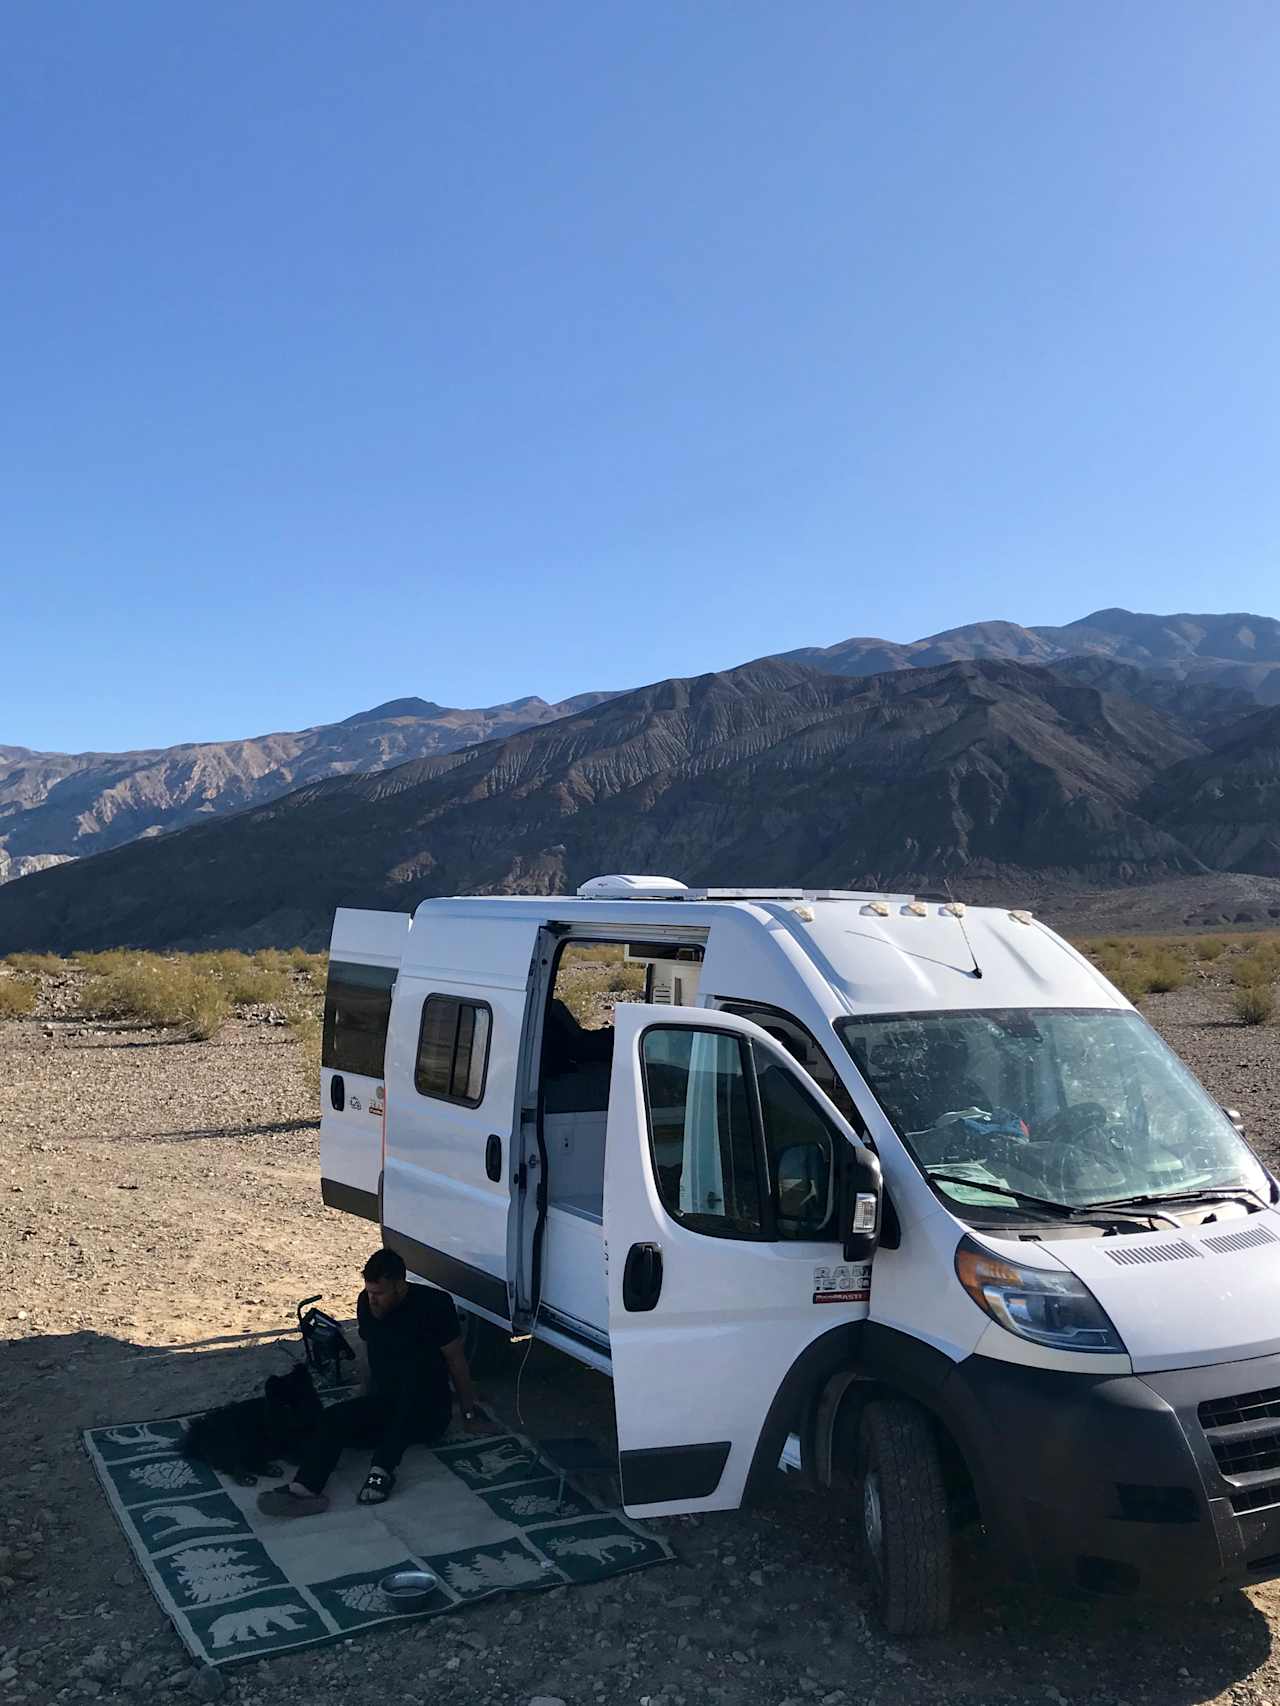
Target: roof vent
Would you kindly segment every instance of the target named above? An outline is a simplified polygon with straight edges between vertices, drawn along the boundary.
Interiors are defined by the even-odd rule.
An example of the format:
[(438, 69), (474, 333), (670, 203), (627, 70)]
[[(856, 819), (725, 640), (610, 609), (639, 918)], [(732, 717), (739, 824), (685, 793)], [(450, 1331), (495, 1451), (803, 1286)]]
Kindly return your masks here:
[(642, 875), (611, 874), (594, 877), (583, 884), (577, 890), (577, 898), (600, 900), (676, 898), (687, 892), (686, 885), (669, 877)]

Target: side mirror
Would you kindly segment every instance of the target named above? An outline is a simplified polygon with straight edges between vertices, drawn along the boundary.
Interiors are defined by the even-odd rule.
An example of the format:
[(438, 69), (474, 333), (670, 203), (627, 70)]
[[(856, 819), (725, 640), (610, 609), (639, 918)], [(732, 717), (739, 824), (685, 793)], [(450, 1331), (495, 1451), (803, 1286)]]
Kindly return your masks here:
[(1245, 1127), (1243, 1118), (1239, 1111), (1224, 1105), (1222, 1111), (1241, 1137), (1245, 1137)]
[(816, 1233), (826, 1221), (829, 1211), (829, 1187), (830, 1165), (826, 1151), (820, 1145), (806, 1143), (789, 1146), (779, 1154), (776, 1164), (776, 1186), (779, 1218), (789, 1223), (788, 1230), (795, 1232), (810, 1226)]
[(883, 1196), (882, 1171), (878, 1158), (864, 1146), (859, 1147), (844, 1165), (841, 1188), (840, 1229), (845, 1262), (866, 1262), (872, 1258), (879, 1242)]

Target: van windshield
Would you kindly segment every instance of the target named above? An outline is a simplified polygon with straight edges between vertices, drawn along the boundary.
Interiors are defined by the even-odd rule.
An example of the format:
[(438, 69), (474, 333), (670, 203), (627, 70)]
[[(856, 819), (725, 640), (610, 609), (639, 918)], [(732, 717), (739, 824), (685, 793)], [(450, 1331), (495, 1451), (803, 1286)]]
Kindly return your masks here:
[(1118, 1010), (1023, 1010), (893, 1014), (840, 1020), (836, 1027), (860, 1071), (923, 1171), (949, 1177), (938, 1186), (961, 1205), (1012, 1209), (1011, 1195), (1022, 1194), (1080, 1208), (1117, 1200), (1172, 1197), (1202, 1190), (1241, 1188), (1269, 1201), (1268, 1177), (1225, 1115), (1176, 1056), (1136, 1012)]

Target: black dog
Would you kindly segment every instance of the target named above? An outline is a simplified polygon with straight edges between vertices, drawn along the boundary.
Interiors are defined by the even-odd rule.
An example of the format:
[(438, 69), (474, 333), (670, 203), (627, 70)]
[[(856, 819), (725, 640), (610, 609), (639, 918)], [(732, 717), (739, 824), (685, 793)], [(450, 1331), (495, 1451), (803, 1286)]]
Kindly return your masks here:
[(183, 1445), (183, 1455), (236, 1478), (244, 1484), (252, 1484), (257, 1476), (283, 1473), (275, 1459), (278, 1455), (292, 1456), (309, 1439), (323, 1411), (306, 1365), (298, 1364), (287, 1375), (267, 1377), (263, 1396), (220, 1406), (197, 1418), (188, 1428)]

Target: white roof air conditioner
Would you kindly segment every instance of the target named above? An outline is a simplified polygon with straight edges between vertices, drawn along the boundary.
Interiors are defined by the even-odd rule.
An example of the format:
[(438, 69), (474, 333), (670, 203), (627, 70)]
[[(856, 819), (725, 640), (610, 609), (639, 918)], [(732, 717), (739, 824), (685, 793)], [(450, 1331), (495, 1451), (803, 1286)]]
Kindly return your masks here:
[(577, 890), (578, 898), (608, 900), (673, 898), (687, 892), (686, 885), (674, 879), (660, 876), (611, 874), (594, 877), (583, 884)]

